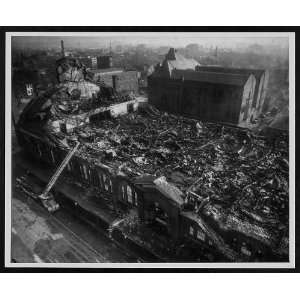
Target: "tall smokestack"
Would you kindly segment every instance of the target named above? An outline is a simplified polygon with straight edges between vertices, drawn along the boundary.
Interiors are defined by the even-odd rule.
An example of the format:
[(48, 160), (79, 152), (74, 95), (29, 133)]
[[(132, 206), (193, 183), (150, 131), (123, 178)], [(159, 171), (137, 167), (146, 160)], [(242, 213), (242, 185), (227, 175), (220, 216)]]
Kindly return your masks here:
[(64, 47), (64, 43), (62, 39), (61, 42), (61, 53), (62, 57), (65, 57)]

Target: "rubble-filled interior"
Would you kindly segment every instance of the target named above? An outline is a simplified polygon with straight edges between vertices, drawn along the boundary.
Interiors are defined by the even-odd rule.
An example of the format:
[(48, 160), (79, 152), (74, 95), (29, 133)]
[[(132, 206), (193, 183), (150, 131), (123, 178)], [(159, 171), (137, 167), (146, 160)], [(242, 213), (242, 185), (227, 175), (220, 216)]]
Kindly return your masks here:
[[(168, 182), (172, 183), (180, 189), (186, 201), (186, 208), (212, 217), (219, 227), (225, 227), (244, 232), (257, 238), (268, 239), (271, 244), (278, 234), (288, 230), (288, 141), (286, 136), (270, 138), (255, 135), (249, 131), (213, 123), (205, 123), (195, 120), (160, 112), (148, 105), (139, 112), (130, 113), (120, 117), (100, 120), (95, 123), (86, 123), (65, 134), (60, 133), (56, 134), (57, 138), (65, 141), (78, 139), (83, 141), (78, 154), (89, 161), (100, 162), (122, 172), (131, 177), (147, 174), (157, 177), (164, 176)], [(256, 227), (255, 224), (261, 225), (267, 230), (271, 229), (272, 237), (260, 227)], [(253, 223), (250, 227), (248, 222)]]

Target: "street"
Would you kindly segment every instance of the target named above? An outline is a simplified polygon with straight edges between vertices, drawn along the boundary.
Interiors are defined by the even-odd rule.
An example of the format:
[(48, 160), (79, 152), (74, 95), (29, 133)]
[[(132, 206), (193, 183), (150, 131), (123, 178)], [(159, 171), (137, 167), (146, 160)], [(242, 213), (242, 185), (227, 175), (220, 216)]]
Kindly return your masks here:
[(76, 263), (131, 262), (137, 262), (137, 258), (133, 255), (118, 246), (109, 238), (104, 230), (98, 230), (83, 222), (63, 209), (51, 214), (39, 203), (32, 199), (16, 186), (16, 178), (24, 176), (30, 183), (35, 184), (33, 176), (28, 176), (23, 168), (13, 160), (13, 173), (12, 184), (13, 188), (12, 195), (12, 260), (16, 262), (25, 263), (29, 262)]

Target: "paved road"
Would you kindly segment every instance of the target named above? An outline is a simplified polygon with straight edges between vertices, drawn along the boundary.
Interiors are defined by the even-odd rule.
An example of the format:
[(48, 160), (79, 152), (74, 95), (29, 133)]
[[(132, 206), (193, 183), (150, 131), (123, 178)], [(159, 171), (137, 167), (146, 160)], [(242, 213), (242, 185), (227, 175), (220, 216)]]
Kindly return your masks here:
[(15, 178), (25, 174), (25, 170), (19, 165), (14, 165), (13, 178), (12, 220), (12, 258), (18, 262), (48, 262), (81, 263), (88, 262), (92, 263), (113, 262), (137, 262), (137, 256), (134, 255), (116, 245), (104, 232), (97, 231), (62, 209), (53, 214), (48, 213), (41, 205), (34, 200), (28, 197), (20, 190), (15, 185)]

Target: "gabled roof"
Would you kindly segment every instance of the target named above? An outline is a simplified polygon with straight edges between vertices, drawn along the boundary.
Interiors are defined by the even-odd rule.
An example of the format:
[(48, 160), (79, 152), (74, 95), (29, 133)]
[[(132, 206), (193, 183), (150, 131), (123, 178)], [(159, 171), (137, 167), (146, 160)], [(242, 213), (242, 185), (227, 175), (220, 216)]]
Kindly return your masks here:
[(102, 74), (119, 73), (124, 72), (124, 70), (120, 68), (114, 67), (110, 68), (100, 69), (89, 69), (89, 72), (96, 74)]
[(206, 66), (200, 65), (202, 66), (197, 66), (196, 70), (198, 71), (207, 72), (226, 73), (236, 74), (249, 75), (253, 74), (258, 81), (265, 71), (266, 70), (260, 69), (255, 69), (235, 68), (230, 68), (218, 66)]
[(183, 79), (186, 81), (193, 81), (210, 83), (237, 86), (243, 86), (249, 78), (250, 75), (239, 74), (223, 73), (205, 72), (186, 70), (173, 70), (171, 76), (172, 79)]
[(200, 65), (199, 64), (195, 59), (185, 57), (179, 53), (173, 48), (170, 48), (169, 52), (166, 54), (165, 58), (161, 64), (156, 65), (155, 69), (154, 70), (150, 76), (155, 77), (170, 77), (173, 70), (195, 70), (196, 66)]
[(189, 69), (195, 70), (195, 67), (200, 64), (196, 61), (197, 60), (191, 58), (187, 58), (182, 55), (175, 50), (174, 48), (170, 48), (170, 49), (165, 58), (165, 60), (167, 63), (170, 71), (174, 69), (184, 70)]

